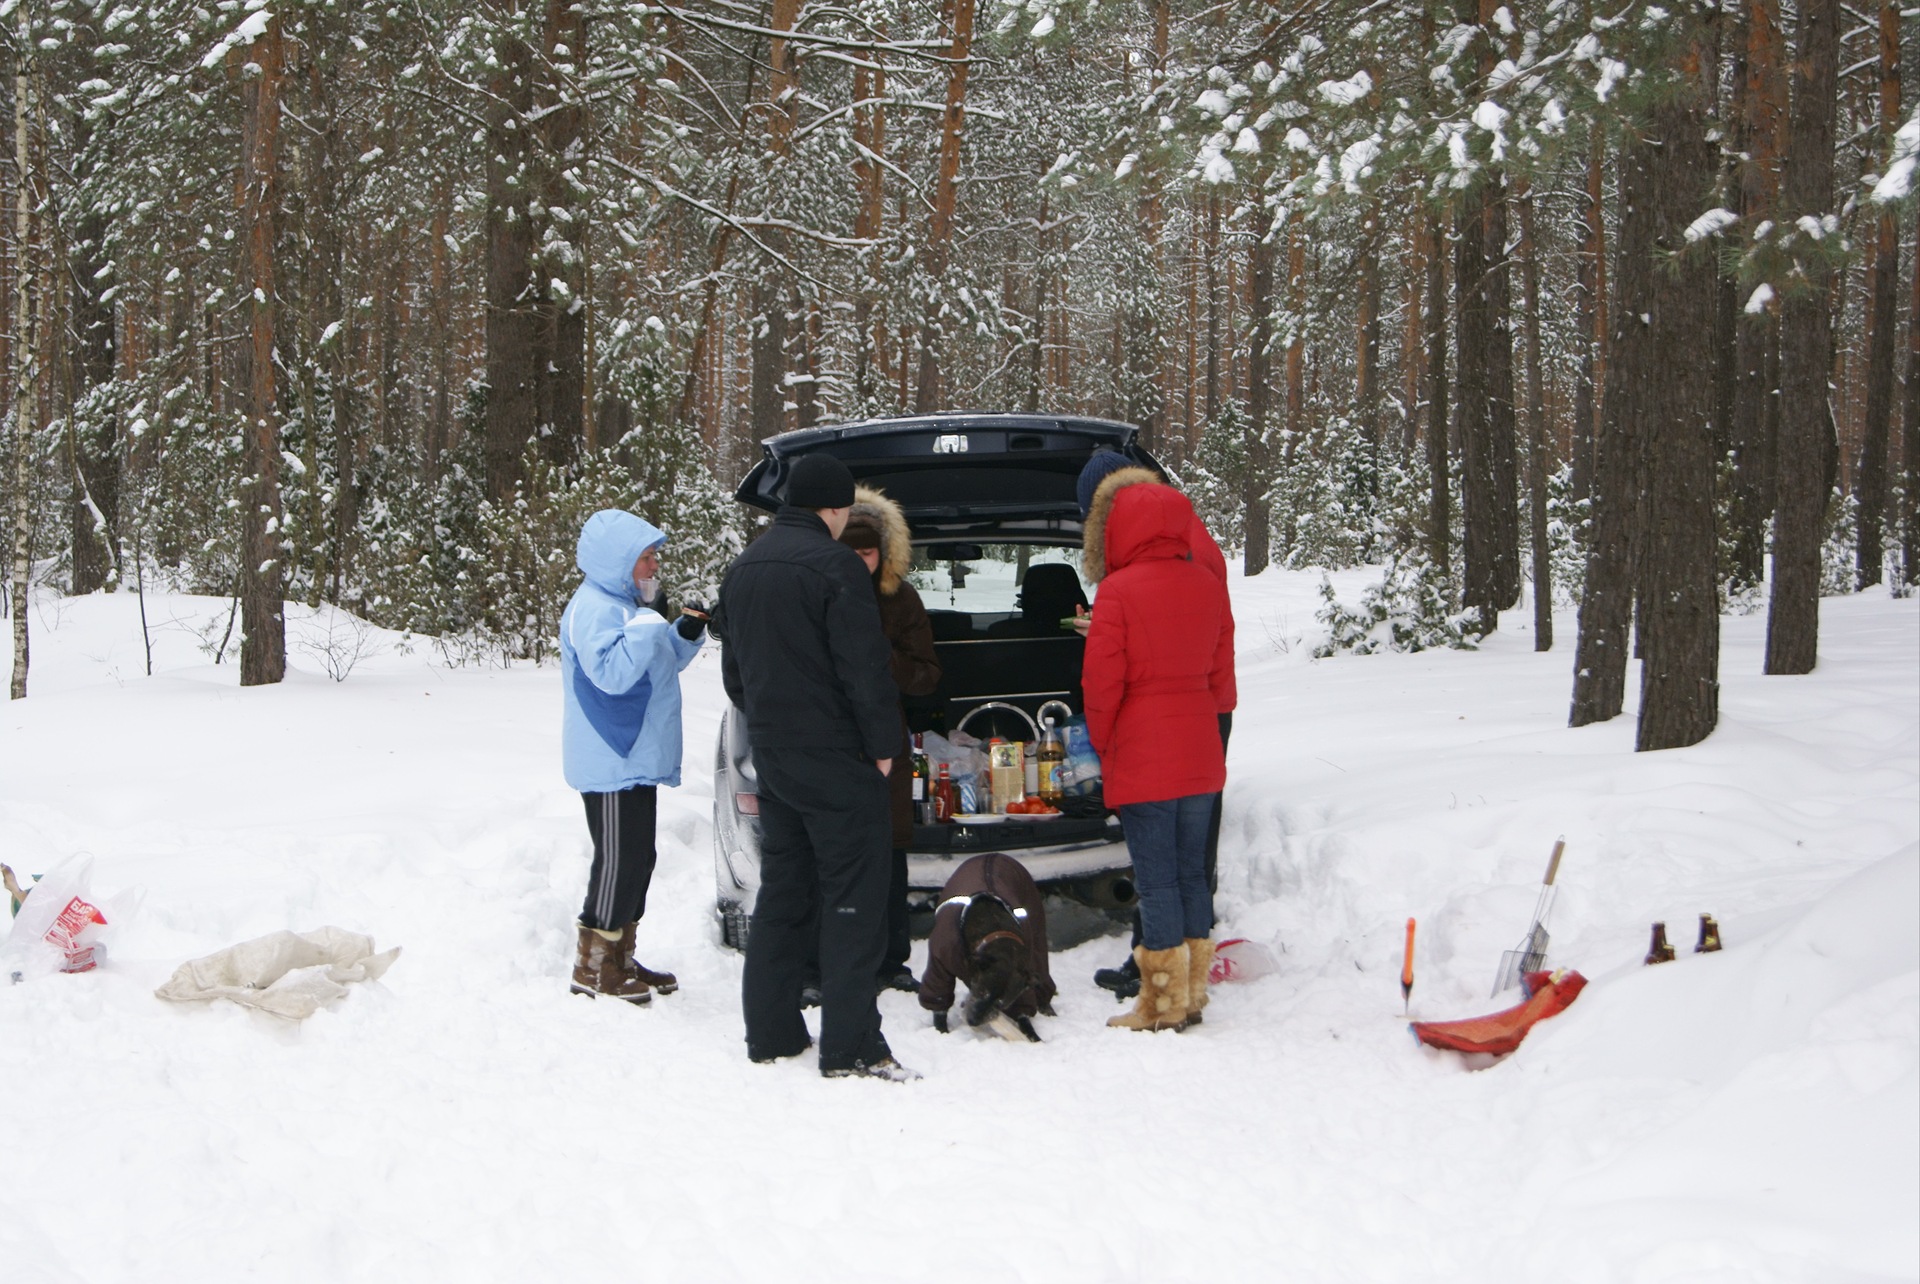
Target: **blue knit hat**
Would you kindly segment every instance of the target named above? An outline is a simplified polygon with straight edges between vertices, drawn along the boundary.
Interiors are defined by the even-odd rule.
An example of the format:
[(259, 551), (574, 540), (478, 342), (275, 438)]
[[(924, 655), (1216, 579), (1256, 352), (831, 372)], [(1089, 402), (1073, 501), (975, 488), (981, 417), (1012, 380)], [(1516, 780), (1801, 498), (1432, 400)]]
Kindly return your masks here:
[(1101, 482), (1115, 472), (1132, 465), (1132, 461), (1118, 452), (1104, 448), (1092, 454), (1080, 473), (1076, 487), (1078, 504), (1083, 521), (1088, 515), (1096, 492)]

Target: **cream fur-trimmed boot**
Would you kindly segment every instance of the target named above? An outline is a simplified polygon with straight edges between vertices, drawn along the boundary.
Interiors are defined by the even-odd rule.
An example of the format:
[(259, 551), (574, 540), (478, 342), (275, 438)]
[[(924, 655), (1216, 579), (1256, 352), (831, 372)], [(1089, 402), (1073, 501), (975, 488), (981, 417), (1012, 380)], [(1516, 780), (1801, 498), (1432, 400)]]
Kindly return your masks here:
[(650, 1002), (651, 994), (648, 985), (632, 972), (630, 962), (623, 954), (623, 931), (608, 932), (581, 924), (578, 928), (577, 952), (570, 988), (573, 993), (618, 998), (639, 1006)]
[(1209, 975), (1215, 952), (1215, 943), (1209, 938), (1186, 938), (1185, 943), (1189, 959), (1188, 1024), (1199, 1024), (1202, 1020), (1202, 1011), (1208, 1004)]
[(1107, 1024), (1111, 1027), (1138, 1030), (1181, 1030), (1189, 1023), (1188, 999), (1190, 978), (1188, 946), (1184, 943), (1167, 950), (1151, 950), (1136, 945), (1134, 953), (1141, 975), (1141, 986), (1135, 1007), (1131, 1012), (1110, 1019)]

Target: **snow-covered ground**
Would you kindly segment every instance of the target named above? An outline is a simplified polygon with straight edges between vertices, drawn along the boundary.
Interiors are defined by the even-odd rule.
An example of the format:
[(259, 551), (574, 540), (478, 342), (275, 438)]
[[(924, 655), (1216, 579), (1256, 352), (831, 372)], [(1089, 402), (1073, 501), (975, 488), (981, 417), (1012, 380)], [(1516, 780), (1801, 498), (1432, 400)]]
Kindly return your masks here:
[[(1762, 678), (1763, 615), (1726, 620), (1720, 730), (1696, 748), (1635, 756), (1632, 721), (1567, 730), (1572, 614), (1554, 652), (1533, 653), (1524, 609), (1480, 652), (1311, 660), (1318, 575), (1275, 573), (1235, 584), (1241, 687), (1222, 849), (1221, 933), (1269, 943), (1280, 973), (1219, 991), (1204, 1026), (1177, 1037), (1105, 1030), (1115, 1004), (1089, 978), (1123, 952), (1107, 937), (1055, 957), (1062, 994), (1039, 1047), (933, 1031), (908, 994), (882, 998), (889, 1040), (923, 1082), (822, 1081), (807, 1058), (764, 1068), (746, 1062), (738, 1005), (741, 958), (721, 948), (711, 916), (710, 752), (723, 698), (711, 647), (687, 674), (687, 783), (662, 795), (661, 862), (642, 936), (646, 961), (678, 971), (683, 989), (638, 1011), (564, 992), (589, 852), (580, 804), (559, 779), (556, 671), (449, 669), (378, 634), (342, 684), (296, 639), (287, 683), (247, 692), (199, 646), (224, 601), (153, 598), (154, 676), (145, 677), (136, 603), (127, 595), (36, 604), (32, 696), (0, 709), (0, 859), (29, 874), (91, 852), (95, 891), (133, 910), (106, 969), (0, 987), (0, 1280), (219, 1284), (224, 1281), (1048, 1281), (1871, 1281), (1920, 1279), (1920, 604), (1876, 595), (1824, 602), (1819, 669), (1809, 677)], [(329, 923), (405, 948), (391, 972), (299, 1026), (223, 1004), (182, 1009), (152, 996), (180, 962), (268, 931)], [(1552, 842), (1566, 842), (1551, 959), (1592, 979), (1580, 1001), (1490, 1070), (1418, 1046), (1407, 1032), (1398, 981), (1404, 919), (1420, 919), (1415, 1017), (1481, 1014), (1499, 958), (1522, 935)], [(1651, 920), (1665, 919), (1682, 955), (1669, 967), (1641, 967)], [(1698, 913), (1718, 916), (1725, 952), (1689, 954)], [(295, 639), (326, 630), (295, 609)], [(1351, 600), (1367, 576), (1335, 577)]]

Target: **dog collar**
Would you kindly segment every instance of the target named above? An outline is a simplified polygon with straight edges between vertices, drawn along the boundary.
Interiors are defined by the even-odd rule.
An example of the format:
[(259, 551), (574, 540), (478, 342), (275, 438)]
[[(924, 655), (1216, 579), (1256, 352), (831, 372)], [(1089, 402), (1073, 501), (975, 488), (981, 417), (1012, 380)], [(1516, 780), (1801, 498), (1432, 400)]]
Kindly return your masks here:
[[(973, 899), (973, 895), (957, 895), (942, 902), (936, 907), (936, 911), (954, 906), (966, 907), (970, 905)], [(1007, 906), (1012, 916), (1018, 920), (1024, 921), (1028, 917), (1026, 909)], [(1006, 906), (1005, 902), (990, 893), (982, 893), (979, 895), (987, 895)]]

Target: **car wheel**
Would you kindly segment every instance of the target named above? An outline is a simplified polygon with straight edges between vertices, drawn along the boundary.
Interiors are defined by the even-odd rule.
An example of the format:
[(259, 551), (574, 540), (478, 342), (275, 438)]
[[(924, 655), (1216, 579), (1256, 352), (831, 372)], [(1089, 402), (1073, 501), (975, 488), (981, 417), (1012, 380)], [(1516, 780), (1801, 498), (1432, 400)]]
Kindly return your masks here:
[(745, 951), (749, 927), (747, 913), (735, 902), (721, 902), (716, 905), (716, 914), (720, 922), (721, 938), (724, 947)]

